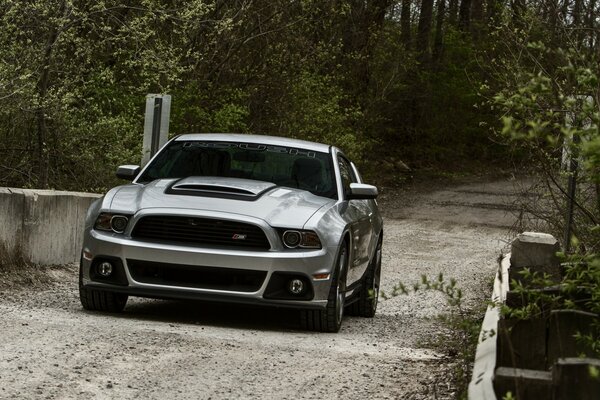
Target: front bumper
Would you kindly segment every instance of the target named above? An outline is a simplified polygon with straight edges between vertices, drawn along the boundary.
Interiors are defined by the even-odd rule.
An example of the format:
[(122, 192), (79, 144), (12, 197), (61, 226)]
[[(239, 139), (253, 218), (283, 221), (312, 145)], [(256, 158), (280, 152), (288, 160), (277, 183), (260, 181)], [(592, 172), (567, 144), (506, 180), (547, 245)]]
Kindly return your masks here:
[[(125, 236), (88, 229), (85, 234), (82, 262), (82, 282), (85, 287), (94, 288), (145, 297), (195, 299), (304, 308), (322, 308), (326, 307), (337, 248), (328, 247), (318, 250), (305, 251), (301, 250), (287, 250), (253, 251), (218, 248), (195, 247), (135, 240)], [(150, 280), (140, 279), (138, 274), (131, 267), (146, 262), (152, 266), (161, 264), (180, 267), (190, 270), (192, 274), (212, 268), (227, 272), (260, 271), (265, 278), (251, 290), (230, 290), (207, 285), (197, 284), (193, 287), (161, 281), (155, 278)], [(310, 300), (273, 298), (267, 293), (269, 282), (279, 279), (283, 276), (301, 275), (309, 282), (312, 290)], [(125, 275), (121, 284), (108, 283), (97, 278), (91, 268), (102, 257), (117, 259), (122, 264)], [(313, 275), (329, 275), (328, 279), (315, 279)]]

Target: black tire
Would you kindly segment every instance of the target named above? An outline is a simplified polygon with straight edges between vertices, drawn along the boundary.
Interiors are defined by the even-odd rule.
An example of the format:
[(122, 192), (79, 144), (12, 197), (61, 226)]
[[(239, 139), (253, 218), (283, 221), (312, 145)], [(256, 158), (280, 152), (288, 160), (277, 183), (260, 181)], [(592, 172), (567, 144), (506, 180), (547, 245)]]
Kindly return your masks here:
[(382, 242), (380, 238), (377, 246), (374, 257), (367, 270), (358, 299), (349, 306), (349, 314), (370, 318), (374, 317), (377, 308), (380, 284), (381, 266)]
[(81, 304), (85, 310), (117, 313), (123, 311), (128, 299), (128, 295), (101, 290), (87, 288), (83, 286), (83, 272), (80, 264), (79, 275), (79, 295)]
[(345, 240), (341, 247), (336, 260), (336, 265), (329, 294), (326, 308), (321, 310), (300, 310), (300, 319), (301, 327), (306, 330), (337, 333), (341, 327), (344, 311), (345, 296), (346, 284), (346, 276), (348, 261), (348, 248), (347, 243)]

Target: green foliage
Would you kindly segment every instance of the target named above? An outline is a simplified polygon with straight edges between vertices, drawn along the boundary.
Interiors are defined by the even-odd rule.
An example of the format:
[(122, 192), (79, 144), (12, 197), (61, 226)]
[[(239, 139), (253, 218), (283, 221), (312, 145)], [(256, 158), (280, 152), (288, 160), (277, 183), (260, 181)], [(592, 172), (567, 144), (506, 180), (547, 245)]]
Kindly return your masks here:
[(552, 291), (544, 291), (544, 289), (556, 285), (547, 274), (543, 274), (536, 272), (532, 272), (528, 267), (518, 273), (522, 277), (518, 280), (513, 279), (510, 284), (511, 290), (514, 294), (520, 296), (523, 306), (519, 307), (511, 307), (503, 303), (499, 304), (500, 308), (501, 314), (507, 318), (527, 319), (530, 318), (540, 318), (548, 315), (549, 311), (559, 308), (565, 304), (565, 297)]
[(583, 32), (570, 32), (561, 42), (555, 35), (547, 34), (541, 16), (530, 14), (528, 27), (512, 31), (505, 25), (500, 31), (509, 39), (502, 49), (504, 56), (493, 63), (495, 79), (503, 85), (495, 91), (488, 88), (490, 106), (502, 113), (501, 124), (497, 132), (500, 139), (518, 148), (530, 158), (532, 167), (542, 183), (529, 198), (542, 199), (542, 203), (523, 203), (522, 207), (537, 218), (547, 223), (547, 227), (556, 237), (563, 238), (569, 195), (567, 189), (567, 178), (572, 175), (576, 182), (576, 193), (573, 199), (574, 211), (573, 233), (579, 240), (580, 247), (590, 254), (600, 252), (600, 231), (596, 228), (600, 222), (600, 135), (599, 82), (597, 66), (599, 61), (599, 54), (586, 48), (588, 41)]
[[(507, 318), (524, 319), (546, 318), (552, 310), (564, 309), (579, 310), (600, 314), (600, 255), (576, 253), (566, 256), (562, 253), (564, 270), (563, 279), (558, 283), (554, 282), (546, 275), (531, 272), (528, 268), (521, 271), (522, 278), (518, 281), (514, 280), (511, 283), (511, 291), (515, 294), (520, 296), (522, 305), (516, 306), (499, 305), (503, 316)], [(575, 338), (587, 349), (594, 353), (587, 356), (600, 356), (600, 322), (596, 321), (592, 327), (591, 331), (585, 334), (578, 333)]]
[(248, 95), (239, 89), (225, 89), (217, 90), (210, 86), (204, 88), (186, 87), (172, 93), (173, 99), (170, 131), (177, 133), (216, 132), (233, 132), (244, 133), (248, 132), (248, 121), (249, 111), (246, 103)]
[(385, 155), (399, 157), (418, 167), (441, 167), (442, 171), (468, 169), (472, 161), (486, 161), (506, 158), (506, 148), (490, 141), (488, 131), (485, 127), (493, 124), (497, 117), (487, 104), (482, 104), (477, 90), (487, 77), (479, 62), (482, 50), (477, 48), (470, 37), (450, 25), (444, 33), (444, 44), (443, 53), (438, 60), (420, 61), (418, 54), (403, 46), (398, 36), (397, 24), (388, 23), (384, 33), (398, 42), (382, 44), (382, 49), (373, 62), (381, 81), (372, 89), (373, 107), (381, 111), (377, 116), (366, 115), (377, 128), (378, 134), (376, 140), (386, 145), (381, 151)]
[(286, 118), (282, 121), (283, 129), (289, 136), (314, 141), (318, 141), (336, 145), (345, 150), (351, 158), (360, 162), (369, 143), (363, 138), (353, 128), (363, 115), (357, 106), (343, 106), (350, 103), (347, 96), (332, 77), (319, 75), (312, 73), (304, 72), (293, 82), (288, 101), (286, 102), (287, 108)]
[[(243, 132), (281, 135), (337, 144), (373, 176), (395, 176), (397, 160), (424, 167), (468, 164), (471, 159), (496, 159), (503, 149), (491, 144), (480, 126), (493, 124), (494, 116), (489, 109), (477, 106), (477, 89), (484, 80), (484, 72), (477, 60), (483, 48), (448, 20), (444, 23), (443, 50), (433, 59), (423, 60), (401, 34), (401, 28), (393, 12), (394, 2), (341, 2), (293, 1), (137, 0), (124, 3), (114, 0), (87, 2), (79, 0), (19, 1), (6, 0), (0, 3), (0, 185), (101, 191), (114, 184), (113, 167), (124, 162), (138, 163), (142, 131), (145, 94), (169, 92), (173, 97), (170, 129), (173, 135), (190, 132)], [(599, 144), (589, 143), (590, 152)]]
[(501, 398), (504, 400), (515, 400), (516, 398), (512, 393), (512, 392), (508, 391), (510, 392), (508, 392)]
[[(9, 153), (0, 166), (4, 172), (0, 184), (30, 187), (35, 186), (77, 190), (102, 190), (115, 183), (112, 177), (115, 166), (124, 162), (139, 162), (143, 98), (148, 91), (165, 90), (177, 83), (184, 71), (182, 40), (185, 36), (164, 35), (160, 31), (169, 32), (178, 16), (158, 1), (143, 1), (138, 4), (124, 5), (116, 1), (87, 2), (55, 0), (53, 1), (3, 2), (0, 22), (0, 46), (3, 50), (0, 59), (0, 99), (4, 100), (0, 113), (0, 151)], [(202, 19), (207, 11), (207, 7), (183, 8), (178, 10), (191, 18)]]
[[(417, 292), (423, 290), (440, 292), (445, 295), (447, 301), (450, 306), (455, 307), (460, 311), (461, 310), (463, 295), (461, 289), (456, 286), (456, 281), (453, 277), (447, 282), (441, 272), (435, 280), (431, 280), (425, 275), (421, 275), (421, 281), (413, 284), (411, 288), (413, 292)], [(400, 282), (394, 286), (390, 296), (394, 297), (402, 294), (407, 296), (410, 292), (402, 282)], [(389, 299), (388, 295), (382, 292), (382, 297), (385, 299)]]

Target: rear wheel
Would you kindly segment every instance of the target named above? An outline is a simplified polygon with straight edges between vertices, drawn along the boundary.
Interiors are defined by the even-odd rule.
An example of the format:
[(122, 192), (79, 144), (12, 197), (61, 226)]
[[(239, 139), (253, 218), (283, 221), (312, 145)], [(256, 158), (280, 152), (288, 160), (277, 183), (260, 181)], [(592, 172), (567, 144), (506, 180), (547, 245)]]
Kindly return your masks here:
[(332, 279), (332, 283), (329, 294), (326, 308), (322, 310), (301, 310), (300, 315), (300, 321), (303, 329), (325, 332), (338, 332), (341, 326), (344, 312), (346, 284), (346, 276), (348, 261), (348, 251), (347, 244), (345, 241), (340, 248), (336, 262), (336, 267)]
[(79, 291), (80, 301), (84, 309), (92, 311), (117, 312), (121, 312), (124, 308), (128, 299), (127, 295), (102, 290), (86, 288), (83, 284), (83, 271), (80, 263), (79, 278)]

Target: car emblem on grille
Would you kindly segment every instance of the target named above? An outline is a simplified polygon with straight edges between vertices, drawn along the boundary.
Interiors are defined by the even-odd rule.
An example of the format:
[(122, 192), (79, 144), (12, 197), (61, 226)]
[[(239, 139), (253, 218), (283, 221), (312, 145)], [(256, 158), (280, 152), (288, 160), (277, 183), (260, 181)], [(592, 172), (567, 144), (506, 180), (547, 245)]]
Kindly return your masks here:
[(233, 240), (245, 240), (247, 237), (247, 235), (245, 234), (234, 234), (232, 237)]
[(198, 221), (194, 220), (196, 219), (191, 218), (190, 217), (187, 221), (189, 225), (193, 226), (197, 226), (198, 225)]

